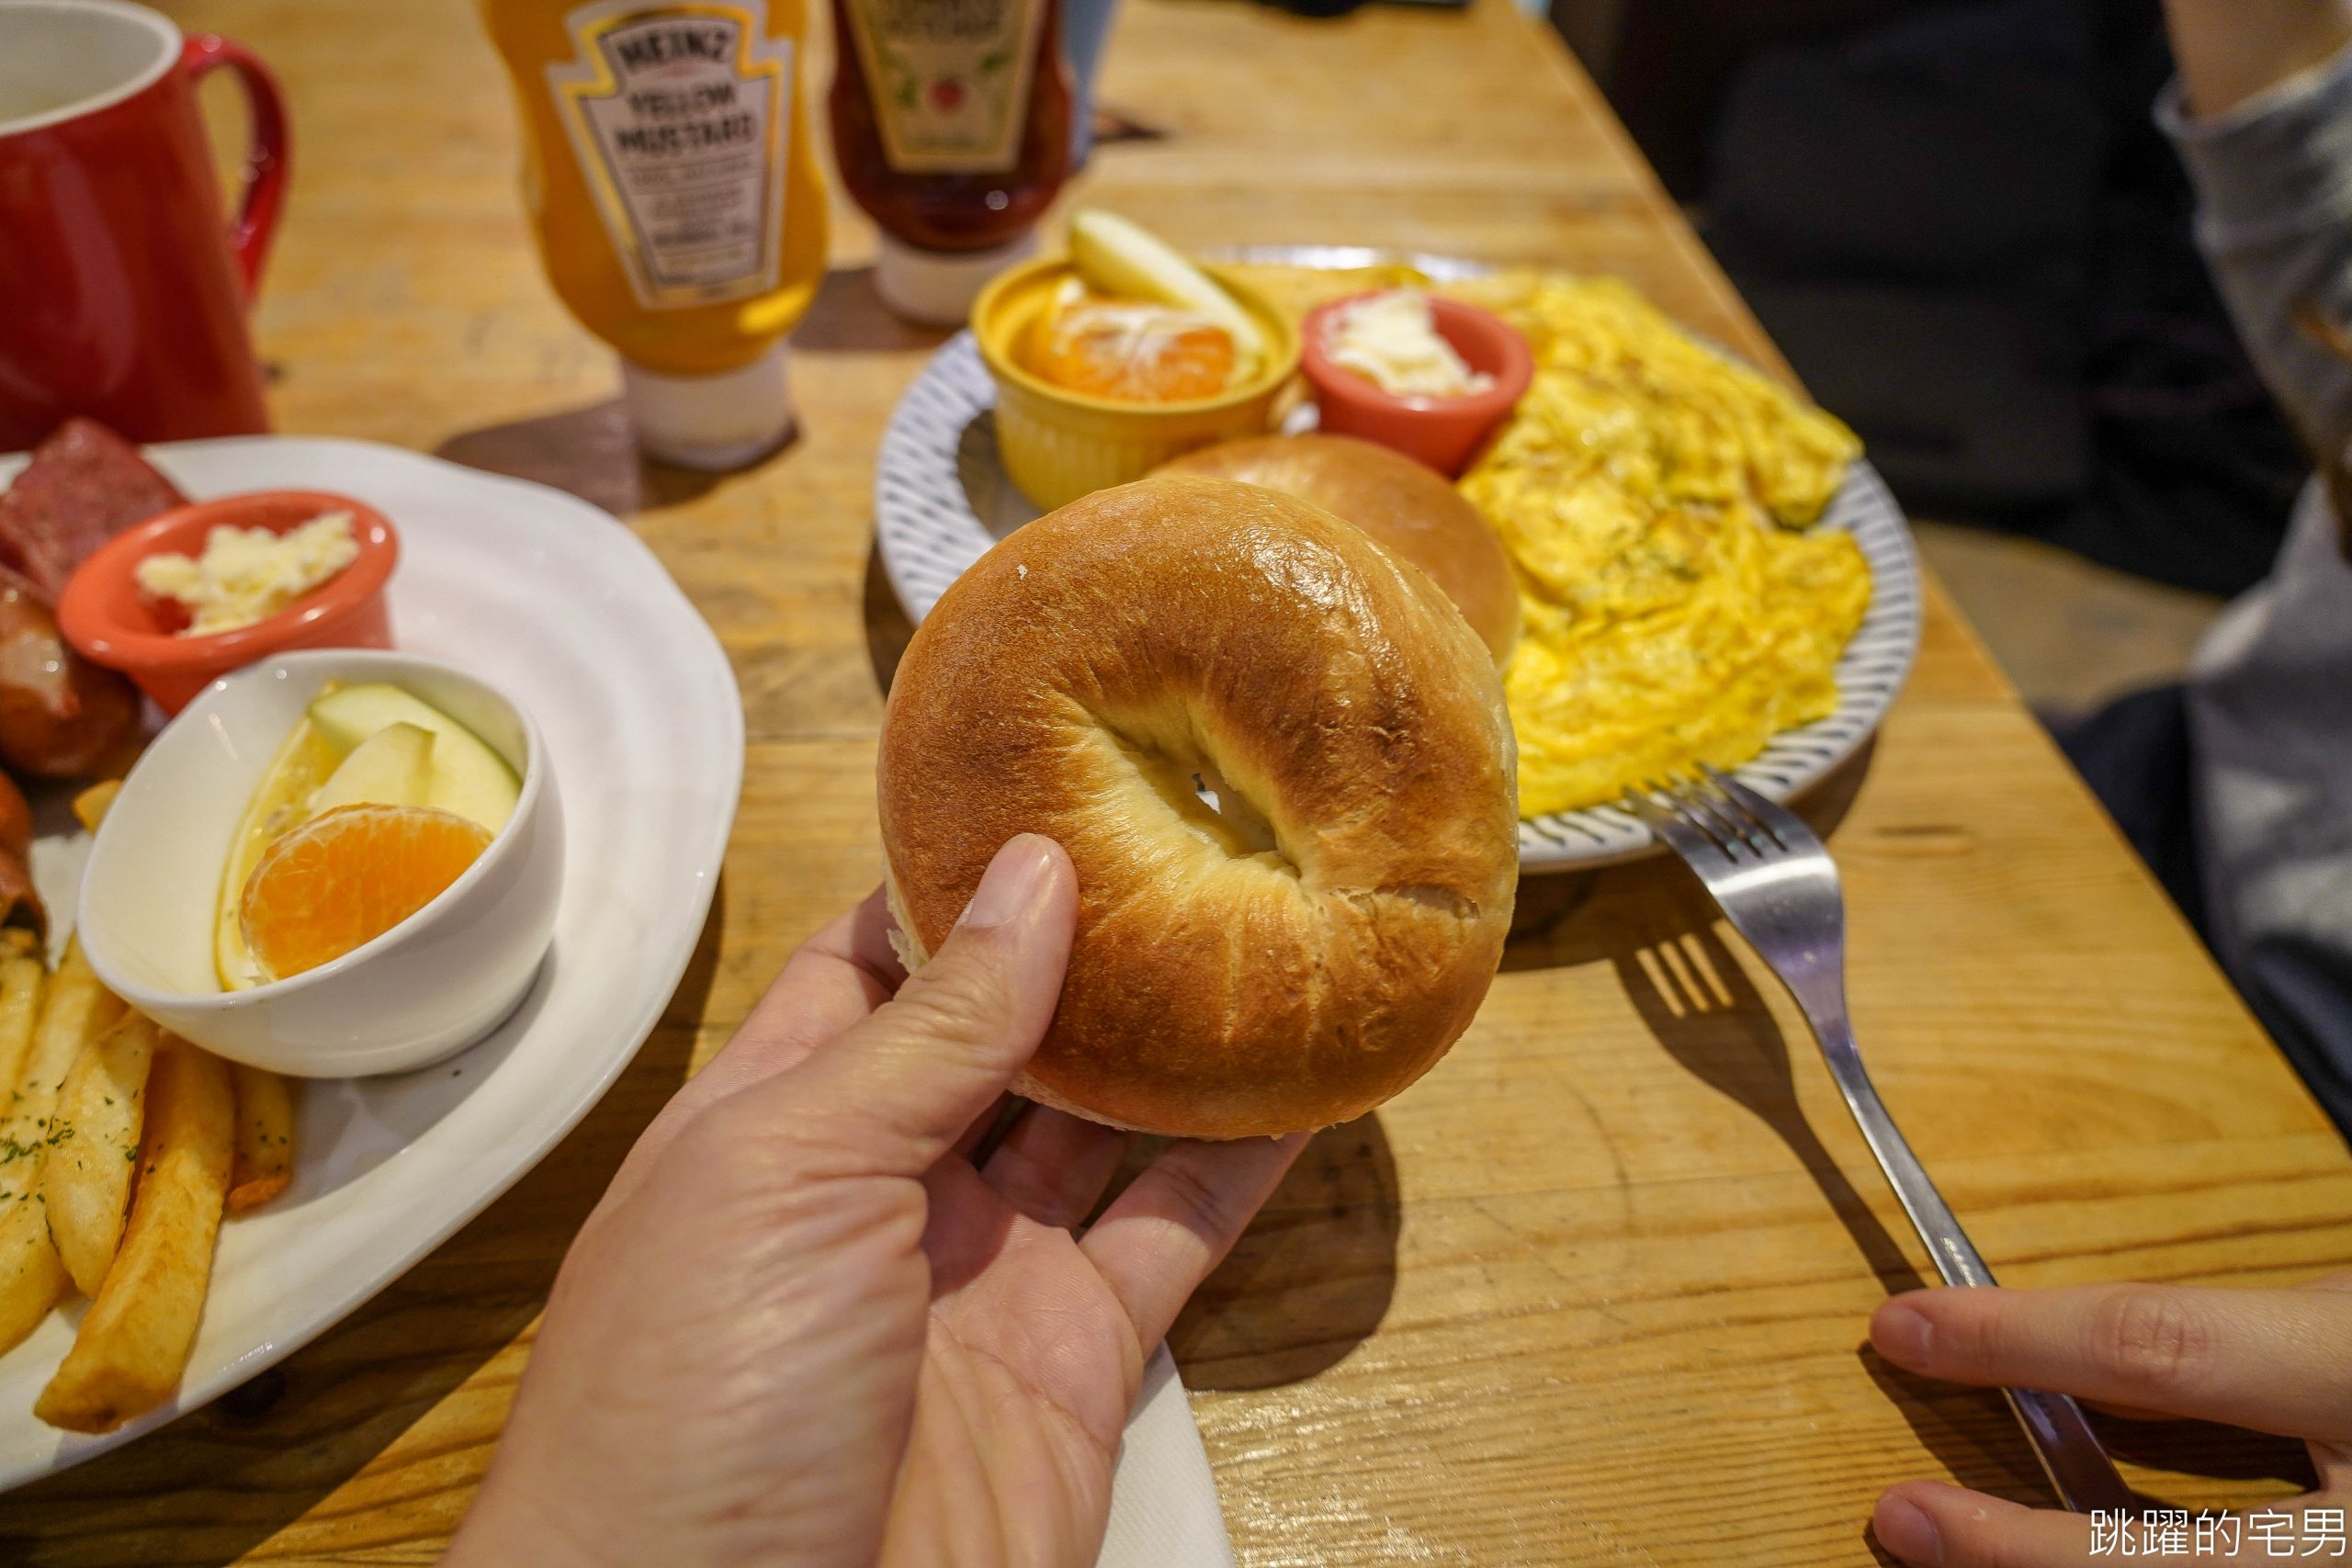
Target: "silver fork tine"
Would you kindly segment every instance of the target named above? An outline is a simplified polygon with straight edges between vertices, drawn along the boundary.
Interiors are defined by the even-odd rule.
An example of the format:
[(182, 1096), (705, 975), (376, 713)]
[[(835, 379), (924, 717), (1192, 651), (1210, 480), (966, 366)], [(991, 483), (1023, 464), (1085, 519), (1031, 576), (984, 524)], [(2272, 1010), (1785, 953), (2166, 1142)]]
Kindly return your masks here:
[(1692, 810), (1669, 782), (1647, 784), (1628, 794), (1623, 806), (1645, 821), (1687, 861), (1695, 853), (1711, 852), (1727, 862), (1736, 862), (1734, 845), (1737, 840)]
[[(1800, 850), (1818, 845), (1818, 840), (1791, 811), (1770, 801), (1730, 776), (1703, 762), (1699, 767), (1725, 799), (1743, 811), (1749, 821), (1786, 850)], [(1792, 827), (1795, 832), (1783, 831)]]
[(1705, 813), (1724, 832), (1743, 843), (1761, 860), (1775, 852), (1775, 840), (1758, 823), (1739, 809), (1737, 805), (1702, 779), (1684, 783), (1681, 792), (1693, 809)]
[[(1684, 860), (1730, 920), (1789, 991), (1807, 1021), (1852, 1115), (1947, 1284), (1990, 1287), (1995, 1279), (1887, 1112), (1868, 1076), (1848, 1018), (1844, 982), (1844, 909), (1838, 869), (1824, 845), (1800, 818), (1718, 771), (1702, 765), (1703, 781), (1675, 779), (1646, 784), (1628, 795), (1623, 804)], [(2006, 1393), (2064, 1504), (2077, 1511), (2126, 1509), (2134, 1503), (2075, 1400), (2034, 1390), (2007, 1390)]]

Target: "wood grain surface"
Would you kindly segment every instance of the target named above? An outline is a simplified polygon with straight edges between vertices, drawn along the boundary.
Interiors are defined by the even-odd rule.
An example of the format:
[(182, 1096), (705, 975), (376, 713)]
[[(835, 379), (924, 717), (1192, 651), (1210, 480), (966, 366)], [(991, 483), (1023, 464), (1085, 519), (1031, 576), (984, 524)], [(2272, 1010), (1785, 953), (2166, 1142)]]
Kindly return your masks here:
[[(1927, 1266), (1795, 1016), (1676, 866), (1655, 863), (1526, 884), (1520, 933), (1478, 1022), (1442, 1066), (1388, 1108), (1323, 1135), (1173, 1336), (1244, 1564), (1868, 1563), (1871, 1499), (1894, 1479), (1933, 1474), (2038, 1500), (2034, 1463), (1996, 1395), (1924, 1385), (1861, 1348), (1868, 1312)], [(633, 1067), (586, 1122), (516, 1189), (346, 1323), (234, 1394), (130, 1447), (0, 1500), (0, 1562), (47, 1564), (415, 1564), (434, 1561), (487, 1462), (560, 1253), (639, 1128), (745, 1011), (792, 944), (877, 879), (870, 773), (883, 679), (908, 630), (871, 558), (870, 473), (882, 421), (938, 336), (899, 326), (875, 302), (863, 221), (838, 209), (834, 270), (796, 343), (800, 439), (753, 471), (714, 480), (639, 466), (615, 410), (613, 364), (545, 289), (525, 235), (507, 86), (462, 0), (183, 0), (167, 10), (254, 46), (283, 73), (297, 138), (290, 209), (257, 321), (282, 429), (374, 438), (564, 486), (624, 513), (709, 617), (736, 665), (749, 721), (750, 770), (718, 903), (679, 994)], [(2015, 1284), (2136, 1278), (2283, 1283), (2352, 1258), (2352, 1162), (2316, 1109), (1938, 593), (1917, 672), (1874, 749), (1813, 803), (1844, 868), (1851, 909), (1853, 1018), (1887, 1101), (1995, 1269)], [(1103, 146), (1080, 188), (1190, 243), (1364, 242), (1622, 272), (1692, 325), (1771, 364), (1771, 350), (1564, 51), (1501, 0), (1455, 15), (1376, 7), (1328, 23), (1225, 0), (1126, 0), (1102, 96), (1144, 133)], [(2295, 1484), (2301, 1450), (2200, 1428), (2110, 1428), (2142, 1481), (2184, 1506), (2275, 1495)]]

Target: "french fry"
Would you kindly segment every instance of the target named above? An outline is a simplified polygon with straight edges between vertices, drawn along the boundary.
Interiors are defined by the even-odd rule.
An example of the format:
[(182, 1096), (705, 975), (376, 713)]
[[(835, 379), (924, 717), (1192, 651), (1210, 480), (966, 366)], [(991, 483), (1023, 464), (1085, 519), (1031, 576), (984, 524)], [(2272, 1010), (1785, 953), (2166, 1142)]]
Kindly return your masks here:
[(49, 980), (34, 934), (20, 928), (0, 929), (0, 1120), (5, 1120), (6, 1096), (17, 1090)]
[(44, 1207), (37, 1193), (28, 1193), (10, 1201), (0, 1212), (0, 1351), (15, 1347), (44, 1320), (71, 1282), (50, 1237)]
[(65, 1076), (51, 1119), (53, 1138), (43, 1163), (40, 1188), (52, 1243), (76, 1289), (95, 1298), (106, 1276), (122, 1235), (140, 1144), (145, 1089), (160, 1031), (149, 1019), (129, 1011), (107, 1032), (86, 1047)]
[[(12, 1121), (24, 1120), (45, 1135), (57, 1089), (84, 1048), (107, 1032), (126, 1012), (126, 1005), (100, 984), (75, 940), (71, 941), (43, 995), (25, 1066), (9, 1109)], [(0, 1165), (0, 1180), (6, 1180), (7, 1168)]]
[(95, 833), (121, 789), (123, 780), (112, 779), (94, 784), (77, 794), (72, 803), (73, 814), (85, 830)]
[(14, 1108), (22, 1102), (21, 1086), (49, 977), (31, 932), (12, 929), (0, 931), (0, 1086), (5, 1086), (6, 1099), (0, 1101), (0, 1135), (8, 1138), (9, 1157), (0, 1160), (0, 1349), (15, 1345), (45, 1315), (63, 1288), (63, 1271), (48, 1239), (44, 1206), (28, 1196), (33, 1156), (17, 1152)]
[(226, 1205), (229, 1213), (240, 1213), (276, 1199), (289, 1184), (293, 1145), (293, 1107), (290, 1087), (284, 1077), (267, 1070), (237, 1064), (232, 1068), (236, 1102), (236, 1130), (233, 1171)]
[(63, 959), (48, 984), (21, 1075), (12, 1093), (6, 1119), (0, 1126), (0, 1352), (13, 1347), (37, 1325), (61, 1294), (68, 1278), (50, 1235), (40, 1176), (48, 1150), (72, 1134), (52, 1123), (59, 1087), (81, 1053), (123, 1014), (125, 1006), (98, 982), (75, 942), (69, 942)]
[(119, 1254), (63, 1360), (34, 1405), (34, 1415), (51, 1426), (87, 1434), (109, 1431), (170, 1398), (185, 1370), (202, 1314), (233, 1157), (235, 1111), (232, 1077), (225, 1063), (176, 1038), (166, 1038), (153, 1056), (135, 1195)]

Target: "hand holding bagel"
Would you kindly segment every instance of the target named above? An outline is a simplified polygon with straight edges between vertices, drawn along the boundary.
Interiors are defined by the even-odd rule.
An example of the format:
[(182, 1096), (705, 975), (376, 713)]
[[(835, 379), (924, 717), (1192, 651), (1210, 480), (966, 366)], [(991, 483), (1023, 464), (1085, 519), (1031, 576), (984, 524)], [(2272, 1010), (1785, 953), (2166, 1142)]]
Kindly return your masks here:
[[(1146, 1357), (1317, 1128), (1361, 1113), (1418, 1077), (1465, 1028), (1495, 970), (1516, 891), (1513, 744), (1489, 650), (1435, 582), (1345, 521), (1294, 497), (1225, 480), (1171, 477), (1096, 493), (1026, 527), (969, 570), (917, 632), (891, 689), (878, 775), (889, 886), (797, 953), (732, 1043), (665, 1108), (630, 1155), (567, 1258), (496, 1461), (448, 1562), (935, 1562), (985, 1541), (1007, 1562), (1091, 1562), (1106, 1523), (1112, 1467)], [(1127, 1145), (1122, 1127), (1179, 1136), (1090, 1224)], [(978, 1167), (968, 1158), (1010, 1088), (1035, 1101)], [(682, 1440), (647, 1447), (641, 1414), (690, 1413), (656, 1428)], [(694, 1291), (646, 1292), (646, 1279), (695, 1281)]]
[(799, 949), (731, 1042), (671, 1100), (640, 1138), (565, 1258), (488, 1481), (445, 1560), (450, 1565), (659, 1563), (667, 1568), (888, 1562), (1092, 1563), (1103, 1539), (1114, 1457), (1149, 1349), (1276, 1184), (1304, 1139), (1170, 1146), (1077, 1235), (1118, 1167), (1122, 1137), (1044, 1107), (1029, 1109), (981, 1164), (967, 1157), (1051, 1017), (1078, 902), (1068, 858), (1034, 837), (1005, 845), (922, 976), (908, 980), (893, 957), (878, 892)]

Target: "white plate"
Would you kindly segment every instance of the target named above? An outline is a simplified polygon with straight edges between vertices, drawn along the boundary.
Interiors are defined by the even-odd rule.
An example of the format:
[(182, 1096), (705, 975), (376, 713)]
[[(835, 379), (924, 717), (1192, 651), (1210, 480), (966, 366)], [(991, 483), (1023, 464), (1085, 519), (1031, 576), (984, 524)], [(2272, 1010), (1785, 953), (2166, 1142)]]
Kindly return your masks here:
[[(948, 585), (996, 541), (1039, 513), (1004, 475), (991, 424), (996, 389), (967, 331), (940, 347), (895, 409), (879, 451), (875, 491), (877, 546), (887, 577), (911, 619), (921, 621)], [(1736, 776), (1771, 799), (1785, 800), (1812, 785), (1859, 748), (1882, 721), (1906, 677), (1920, 637), (1922, 602), (1917, 558), (1906, 520), (1877, 472), (1865, 461), (1855, 463), (1819, 525), (1851, 532), (1873, 575), (1873, 602), (1837, 667), (1839, 704), (1828, 717), (1778, 735)], [(1550, 814), (1521, 822), (1520, 849), (1524, 870), (1555, 870), (1599, 865), (1651, 852), (1656, 844), (1646, 825), (1612, 807)], [(1407, 259), (1436, 277), (1464, 276), (1485, 269), (1461, 260), (1333, 247), (1274, 248), (1231, 253), (1238, 260), (1354, 267)]]
[[(408, 1076), (304, 1084), (300, 1100), (294, 1183), (285, 1197), (222, 1226), (209, 1301), (177, 1402), (104, 1438), (65, 1437), (33, 1419), (29, 1407), (73, 1337), (68, 1317), (58, 1314), (0, 1362), (0, 1487), (12, 1486), (88, 1458), (204, 1404), (303, 1346), (368, 1299), (504, 1191), (580, 1120), (637, 1052), (666, 1005), (697, 942), (716, 884), (740, 789), (744, 751), (740, 693), (717, 639), (652, 554), (612, 515), (563, 493), (392, 448), (345, 440), (255, 437), (164, 445), (150, 455), (194, 499), (268, 487), (345, 492), (380, 507), (400, 529), (402, 557), (390, 588), (395, 642), (495, 679), (537, 718), (565, 797), (567, 839), (562, 904), (548, 964), (514, 1019), (460, 1056)], [(72, 845), (38, 844), (37, 867), (46, 879), (71, 870)], [(71, 908), (71, 881), (44, 886), (53, 916)], [(0, 457), (1, 484), (21, 463)]]

